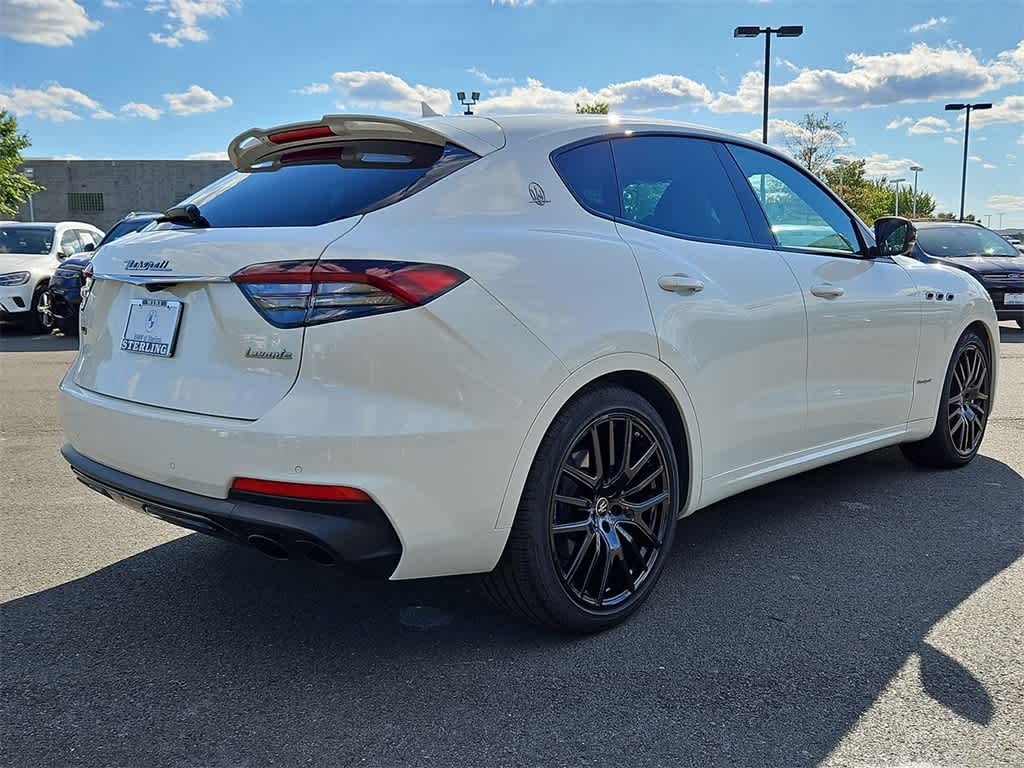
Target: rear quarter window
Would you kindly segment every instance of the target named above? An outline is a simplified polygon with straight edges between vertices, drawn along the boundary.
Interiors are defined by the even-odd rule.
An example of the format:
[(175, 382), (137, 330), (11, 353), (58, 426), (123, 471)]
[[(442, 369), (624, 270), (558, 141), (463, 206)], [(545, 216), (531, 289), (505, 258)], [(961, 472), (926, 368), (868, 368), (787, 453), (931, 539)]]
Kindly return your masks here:
[(406, 198), (476, 159), (477, 155), (455, 145), (437, 146), (399, 141), (358, 141), (284, 152), (275, 164), (248, 172), (232, 172), (178, 204), (195, 204), (213, 228), (314, 226), (368, 212)]
[(599, 141), (567, 150), (555, 156), (553, 163), (567, 187), (581, 205), (599, 213), (611, 216), (620, 215), (618, 195), (612, 162), (610, 144), (606, 141)]

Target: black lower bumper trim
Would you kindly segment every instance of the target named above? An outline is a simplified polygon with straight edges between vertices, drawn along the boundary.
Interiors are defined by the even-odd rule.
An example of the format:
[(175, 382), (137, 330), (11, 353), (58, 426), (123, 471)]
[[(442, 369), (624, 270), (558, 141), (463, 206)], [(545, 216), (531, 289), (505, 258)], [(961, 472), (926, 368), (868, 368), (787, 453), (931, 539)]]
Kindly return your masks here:
[(237, 543), (251, 545), (274, 557), (312, 560), (321, 564), (341, 563), (368, 575), (388, 577), (393, 572), (401, 556), (401, 543), (383, 511), (374, 502), (345, 502), (317, 505), (315, 510), (275, 498), (272, 503), (259, 503), (251, 498), (217, 499), (172, 488), (141, 479), (98, 463), (84, 456), (69, 445), (65, 445), (62, 452), (78, 479), (88, 487), (128, 507), (185, 528)]

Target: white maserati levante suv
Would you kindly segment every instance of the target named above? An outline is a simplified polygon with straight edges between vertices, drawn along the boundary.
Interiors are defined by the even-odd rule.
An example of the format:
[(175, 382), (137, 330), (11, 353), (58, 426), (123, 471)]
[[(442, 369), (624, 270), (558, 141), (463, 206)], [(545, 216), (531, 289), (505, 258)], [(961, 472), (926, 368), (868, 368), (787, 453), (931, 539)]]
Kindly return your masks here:
[(415, 122), (383, 117), (341, 115), (239, 135), (228, 148), (236, 170), (169, 211), (155, 227), (98, 252), (81, 318), (81, 350), (61, 385), (66, 458), (81, 481), (116, 501), (184, 527), (251, 545), (272, 556), (348, 565), (400, 579), (480, 572), (495, 599), (535, 621), (583, 633), (622, 621), (648, 597), (667, 560), (678, 518), (745, 489), (883, 446), (900, 444), (910, 460), (952, 468), (971, 461), (983, 437), (995, 391), (998, 327), (986, 289), (962, 270), (908, 258), (916, 232), (907, 219), (882, 219), (871, 232), (821, 183), (787, 157), (751, 141), (688, 125), (601, 117), (428, 118)]

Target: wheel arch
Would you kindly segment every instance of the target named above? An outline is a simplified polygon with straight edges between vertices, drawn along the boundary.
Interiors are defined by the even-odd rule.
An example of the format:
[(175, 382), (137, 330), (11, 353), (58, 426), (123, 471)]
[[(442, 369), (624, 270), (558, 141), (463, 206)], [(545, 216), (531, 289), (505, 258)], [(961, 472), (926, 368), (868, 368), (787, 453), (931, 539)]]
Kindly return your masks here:
[(997, 391), (999, 356), (1000, 342), (998, 325), (994, 325), (979, 318), (969, 323), (958, 338), (968, 331), (975, 331), (985, 343), (989, 359), (989, 366), (991, 370), (991, 401), (989, 406), (990, 410), (995, 406)]
[(701, 458), (699, 426), (691, 398), (682, 382), (668, 366), (653, 356), (634, 353), (619, 353), (599, 358), (579, 368), (567, 377), (545, 401), (530, 427), (519, 451), (506, 488), (496, 523), (497, 529), (506, 529), (512, 526), (529, 471), (542, 441), (555, 418), (565, 407), (585, 390), (602, 383), (615, 383), (633, 390), (650, 401), (665, 421), (674, 439), (681, 479), (685, 478), (687, 492), (679, 515), (684, 516), (694, 512), (700, 496)]

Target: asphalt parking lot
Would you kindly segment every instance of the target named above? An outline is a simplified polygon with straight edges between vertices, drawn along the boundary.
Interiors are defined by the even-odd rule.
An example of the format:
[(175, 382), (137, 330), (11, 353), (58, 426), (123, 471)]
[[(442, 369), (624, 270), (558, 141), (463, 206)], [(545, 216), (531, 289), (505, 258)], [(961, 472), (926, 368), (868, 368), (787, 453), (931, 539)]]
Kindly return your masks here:
[(979, 457), (960, 472), (931, 472), (907, 465), (897, 450), (884, 450), (745, 493), (683, 520), (672, 559), (654, 596), (634, 621), (603, 635), (582, 639), (553, 636), (520, 624), (488, 607), (471, 578), (395, 583), (361, 582), (316, 566), (276, 561), (130, 512), (76, 483), (58, 453), (61, 443), (55, 388), (73, 355), (74, 340), (0, 332), (0, 463), (4, 485), (0, 559), (2, 722), (1, 764), (8, 766), (518, 766), (962, 766), (1024, 766), (1024, 333), (1003, 324), (999, 401)]

